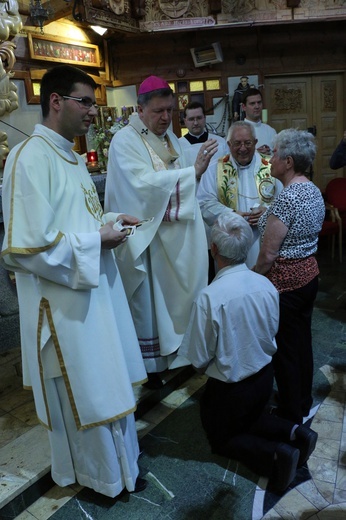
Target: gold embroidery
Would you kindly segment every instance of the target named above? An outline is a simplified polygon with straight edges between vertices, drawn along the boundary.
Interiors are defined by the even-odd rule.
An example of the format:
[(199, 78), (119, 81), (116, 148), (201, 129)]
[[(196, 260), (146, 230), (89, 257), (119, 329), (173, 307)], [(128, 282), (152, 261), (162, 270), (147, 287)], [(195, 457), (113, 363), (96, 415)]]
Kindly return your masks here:
[[(77, 428), (80, 429), (81, 423), (78, 413), (77, 407), (74, 398), (71, 386), (67, 372), (63, 356), (59, 342), (53, 319), (53, 317), (49, 302), (46, 298), (42, 298), (40, 304), (40, 325), (38, 333), (38, 350), (40, 347), (40, 340), (43, 316), (44, 311), (47, 318), (52, 339), (59, 363), (62, 375), (63, 376), (67, 392)], [(48, 408), (48, 404), (46, 404), (47, 412), (47, 416), (49, 412)], [(42, 385), (43, 390), (45, 389), (44, 385), (44, 381), (42, 381), (43, 387)], [(40, 363), (40, 374), (41, 372), (41, 361)], [(46, 396), (45, 401), (46, 403)]]
[(93, 182), (92, 182), (89, 189), (85, 188), (81, 183), (81, 187), (84, 193), (85, 200), (85, 204), (88, 211), (94, 218), (100, 222), (102, 222), (103, 211), (101, 206), (96, 188)]
[[(238, 192), (238, 171), (233, 165), (230, 159), (230, 155), (226, 155), (226, 156), (218, 160), (217, 171), (217, 188), (219, 201), (226, 206), (236, 211), (237, 210)], [(261, 204), (267, 206), (272, 202), (275, 194), (275, 180), (270, 174), (270, 164), (266, 157), (261, 155), (261, 165), (255, 177), (256, 184)]]

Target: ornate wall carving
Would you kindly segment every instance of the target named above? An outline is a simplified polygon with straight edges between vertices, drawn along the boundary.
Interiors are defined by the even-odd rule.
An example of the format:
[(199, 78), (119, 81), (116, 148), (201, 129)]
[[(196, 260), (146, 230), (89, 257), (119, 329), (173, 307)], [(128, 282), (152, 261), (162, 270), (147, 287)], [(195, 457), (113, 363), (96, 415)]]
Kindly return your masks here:
[(302, 111), (302, 104), (303, 94), (300, 88), (276, 88), (274, 94), (274, 105), (273, 110), (276, 114), (285, 113), (290, 113), (294, 112), (298, 113)]
[(139, 30), (137, 20), (132, 15), (132, 8), (130, 0), (83, 0), (84, 12), (83, 19), (92, 24), (99, 24), (102, 26), (111, 28), (119, 31), (130, 32), (138, 32)]
[(324, 85), (323, 90), (323, 111), (329, 112), (333, 112), (337, 110), (337, 100), (336, 89), (335, 84), (332, 83), (328, 85)]
[(0, 41), (8, 40), (10, 36), (14, 36), (21, 30), (22, 26), (22, 21), (18, 9), (18, 4), (16, 0), (0, 0)]
[(130, 32), (191, 29), (198, 27), (244, 25), (261, 25), (271, 23), (278, 23), (342, 19), (346, 18), (345, 8), (346, 0), (300, 0), (299, 7), (288, 7), (288, 0), (220, 0), (220, 8), (215, 8), (213, 0), (83, 0), (86, 20), (91, 23), (96, 23), (116, 29)]
[[(18, 103), (17, 88), (10, 79), (15, 74), (11, 72), (16, 61), (14, 52), (15, 46), (12, 42), (6, 41), (10, 36), (14, 36), (22, 29), (22, 21), (18, 9), (18, 4), (16, 0), (9, 0), (5, 1), (1, 0), (0, 3), (0, 89), (0, 116), (3, 116), (7, 111), (9, 113), (18, 108)], [(6, 132), (0, 131), (0, 161), (2, 162), (9, 152)]]

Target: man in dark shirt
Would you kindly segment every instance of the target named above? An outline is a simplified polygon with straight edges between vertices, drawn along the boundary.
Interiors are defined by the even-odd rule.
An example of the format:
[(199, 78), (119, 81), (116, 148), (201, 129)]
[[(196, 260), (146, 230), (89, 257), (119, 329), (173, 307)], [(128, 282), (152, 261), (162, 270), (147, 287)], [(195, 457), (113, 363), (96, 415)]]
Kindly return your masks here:
[(343, 167), (346, 166), (346, 131), (345, 129), (343, 138), (340, 142), (335, 150), (331, 156), (329, 164), (331, 169), (335, 170)]

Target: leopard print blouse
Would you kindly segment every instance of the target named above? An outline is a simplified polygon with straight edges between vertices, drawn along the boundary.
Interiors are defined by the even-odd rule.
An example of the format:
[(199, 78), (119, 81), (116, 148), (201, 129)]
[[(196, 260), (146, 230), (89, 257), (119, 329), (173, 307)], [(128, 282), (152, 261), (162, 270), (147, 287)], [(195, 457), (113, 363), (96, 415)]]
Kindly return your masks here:
[(318, 238), (325, 215), (325, 205), (320, 191), (311, 181), (303, 183), (294, 183), (284, 188), (265, 213), (259, 219), (258, 226), (262, 239), (265, 231), (268, 217), (273, 215), (280, 219), (288, 229), (287, 234), (282, 243), (279, 250), (279, 255), (270, 270), (266, 275), (273, 283), (280, 292), (297, 289), (309, 283), (319, 272), (316, 260), (313, 256), (317, 252)]

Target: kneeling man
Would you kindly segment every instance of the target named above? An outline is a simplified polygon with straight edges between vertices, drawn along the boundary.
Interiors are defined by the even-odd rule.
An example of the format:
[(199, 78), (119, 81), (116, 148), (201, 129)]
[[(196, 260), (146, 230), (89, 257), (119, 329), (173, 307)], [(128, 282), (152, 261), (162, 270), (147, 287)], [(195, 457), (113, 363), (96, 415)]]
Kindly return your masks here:
[(269, 477), (269, 485), (276, 491), (284, 491), (294, 479), (297, 468), (306, 462), (316, 445), (317, 433), (304, 425), (298, 425), (269, 413), (266, 406), (270, 398), (273, 386), (272, 356), (276, 351), (275, 336), (278, 330), (279, 314), (279, 300), (277, 291), (268, 279), (248, 269), (245, 263), (252, 240), (252, 231), (246, 220), (230, 210), (226, 210), (218, 218), (212, 229), (211, 240), (211, 251), (218, 268), (218, 272), (213, 282), (200, 292), (193, 305), (190, 322), (178, 354), (187, 357), (197, 371), (209, 375), (201, 402), (201, 420), (213, 452), (242, 462), (257, 473)]

